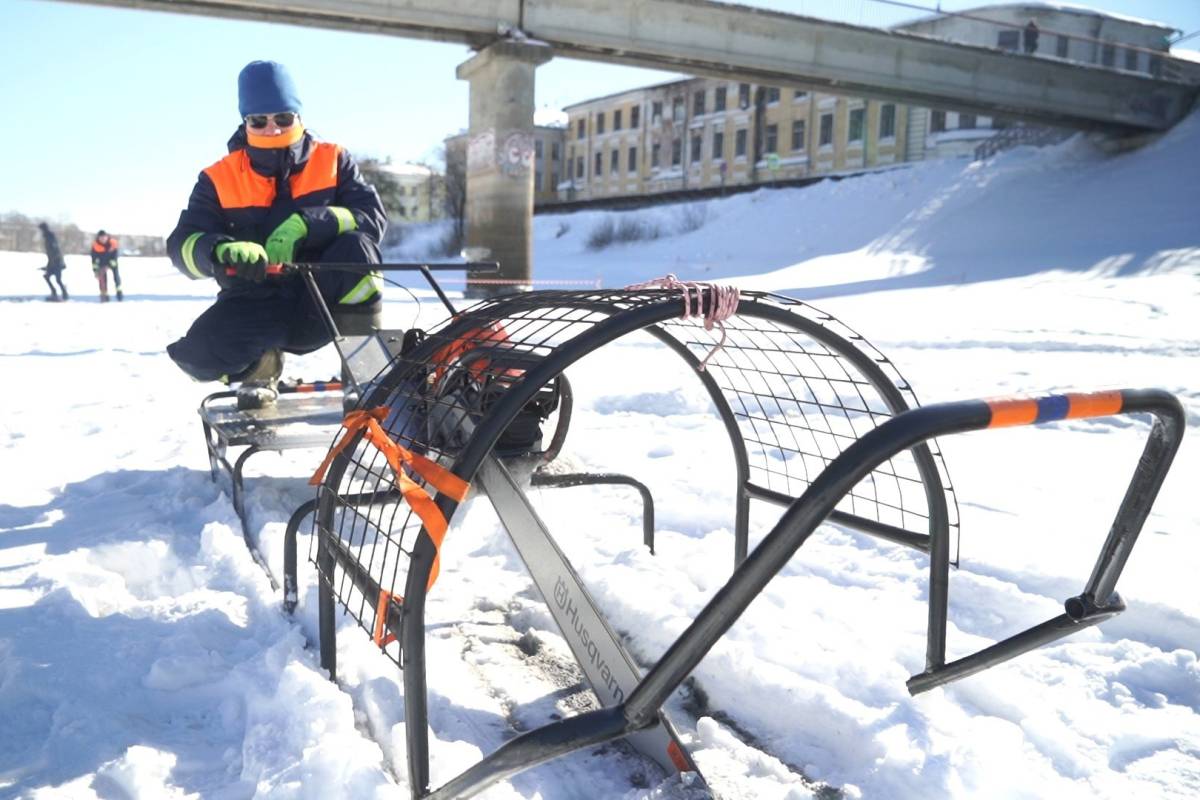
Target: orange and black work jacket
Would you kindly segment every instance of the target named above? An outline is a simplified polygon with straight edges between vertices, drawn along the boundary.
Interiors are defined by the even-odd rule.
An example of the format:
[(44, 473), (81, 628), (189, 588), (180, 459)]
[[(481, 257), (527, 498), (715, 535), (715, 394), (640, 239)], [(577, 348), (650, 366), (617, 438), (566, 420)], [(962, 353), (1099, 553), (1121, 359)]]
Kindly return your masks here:
[(116, 239), (110, 236), (107, 243), (102, 243), (98, 240), (94, 240), (91, 249), (91, 258), (93, 269), (98, 269), (104, 267), (116, 267), (119, 255), (118, 242)]
[[(176, 227), (167, 240), (168, 253), (176, 268), (193, 279), (206, 278), (223, 268), (215, 263), (214, 247), (223, 242), (244, 240), (262, 244), (280, 223), (294, 213), (301, 213), (309, 230), (298, 254), (298, 260), (314, 260), (339, 234), (355, 230), (379, 243), (386, 228), (386, 215), (376, 190), (363, 178), (351, 155), (338, 145), (316, 140), (309, 132), (301, 130), (291, 142), (280, 141), (281, 146), (264, 147), (259, 144), (276, 144), (273, 137), (248, 136), (241, 126), (228, 143), (230, 154), (202, 171)], [(270, 282), (255, 285), (246, 280), (223, 290), (255, 295), (271, 291)]]

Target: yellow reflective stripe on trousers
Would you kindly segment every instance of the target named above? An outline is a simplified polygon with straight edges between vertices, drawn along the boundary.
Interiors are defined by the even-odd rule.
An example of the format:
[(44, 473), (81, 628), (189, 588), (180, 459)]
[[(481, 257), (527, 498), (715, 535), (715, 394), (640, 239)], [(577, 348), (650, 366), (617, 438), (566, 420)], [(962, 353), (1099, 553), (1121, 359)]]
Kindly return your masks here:
[(204, 234), (200, 231), (189, 236), (183, 243), (181, 247), (181, 258), (185, 266), (192, 275), (198, 279), (209, 277), (199, 270), (195, 262), (194, 250), (197, 242)]
[(338, 300), (339, 304), (348, 305), (365, 302), (381, 291), (382, 275), (378, 272), (371, 272), (366, 275), (345, 295)]
[(336, 219), (338, 224), (337, 234), (341, 234), (348, 231), (353, 231), (357, 229), (357, 222), (352, 213), (349, 209), (342, 207), (330, 206), (329, 209)]

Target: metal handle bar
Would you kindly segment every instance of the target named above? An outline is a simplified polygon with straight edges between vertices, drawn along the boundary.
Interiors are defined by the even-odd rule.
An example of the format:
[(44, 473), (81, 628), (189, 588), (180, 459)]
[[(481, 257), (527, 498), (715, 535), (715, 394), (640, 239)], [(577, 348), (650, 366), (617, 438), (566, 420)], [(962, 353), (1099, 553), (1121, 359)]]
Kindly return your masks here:
[[(458, 271), (467, 270), (484, 273), (494, 273), (499, 271), (499, 263), (495, 261), (474, 261), (470, 262), (394, 262), (373, 264), (369, 263), (304, 262), (267, 264), (267, 276), (276, 276), (308, 270), (355, 272), (367, 273), (377, 271)], [(227, 265), (225, 275), (234, 276), (238, 273), (236, 267)]]
[[(661, 705), (831, 512), (846, 494), (881, 463), (928, 439), (962, 432), (1071, 419), (1149, 412), (1155, 419), (1148, 440), (1083, 594), (1066, 602), (1066, 614), (1075, 630), (1119, 612), (1122, 604), (1113, 589), (1178, 449), (1184, 428), (1184, 412), (1177, 398), (1163, 390), (1125, 390), (1085, 394), (1055, 395), (1032, 399), (972, 400), (931, 405), (905, 411), (866, 434), (835, 458), (783, 515), (776, 525), (644, 678), (625, 703), (625, 715), (633, 728), (652, 724)], [(915, 693), (989, 667), (1068, 633), (1069, 629), (1056, 623), (1049, 638), (1020, 634), (946, 666), (943, 647), (928, 663), (926, 672), (909, 680), (909, 690)]]

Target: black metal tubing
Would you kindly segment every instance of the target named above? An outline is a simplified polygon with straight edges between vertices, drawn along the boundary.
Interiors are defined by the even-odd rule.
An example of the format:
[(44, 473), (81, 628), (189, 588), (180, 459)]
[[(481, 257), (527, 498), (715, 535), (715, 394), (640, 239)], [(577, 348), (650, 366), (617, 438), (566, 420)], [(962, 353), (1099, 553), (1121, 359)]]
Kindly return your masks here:
[[(927, 553), (930, 551), (930, 536), (914, 533), (898, 527), (844, 512), (835, 509), (828, 517), (830, 521), (866, 534)], [(784, 507), (789, 506), (797, 499), (789, 495), (762, 487), (752, 483), (745, 484), (746, 493), (749, 497), (769, 502)]]
[[(834, 508), (840, 499), (877, 466), (902, 451), (930, 438), (988, 428), (992, 422), (992, 410), (986, 401), (963, 401), (916, 408), (888, 421), (863, 436), (838, 456), (787, 510), (775, 527), (661, 658), (626, 701), (626, 716), (634, 725), (652, 720), (662, 704)], [(1152, 434), (1095, 570), (1114, 579), (1123, 564), (1176, 452), (1183, 432), (1183, 410), (1176, 398), (1159, 390), (1123, 390), (1121, 414), (1148, 412), (1156, 417)], [(1054, 621), (994, 645), (965, 666), (939, 666), (913, 678), (919, 691), (1010, 658), (1065, 633), (1061, 622)], [(1120, 609), (1106, 596), (1103, 607), (1091, 610), (1080, 600), (1067, 606), (1083, 614), (1080, 622), (1096, 615), (1110, 616)]]
[(625, 485), (633, 487), (639, 492), (643, 505), (643, 543), (654, 554), (655, 513), (653, 499), (649, 489), (644, 484), (630, 476), (614, 473), (564, 473), (550, 474), (534, 472), (531, 477), (531, 485), (536, 487), (559, 488), (566, 488), (587, 485)]
[(304, 518), (313, 513), (319, 501), (314, 497), (299, 506), (290, 517), (285, 531), (284, 546), (283, 606), (285, 611), (288, 615), (292, 614), (298, 602), (297, 551), (297, 536), (299, 527)]
[(527, 732), (509, 741), (437, 790), (419, 796), (436, 800), (454, 800), (471, 796), (497, 782), (526, 769), (580, 749), (613, 740), (634, 731), (622, 713), (623, 706), (619, 705), (591, 711)]

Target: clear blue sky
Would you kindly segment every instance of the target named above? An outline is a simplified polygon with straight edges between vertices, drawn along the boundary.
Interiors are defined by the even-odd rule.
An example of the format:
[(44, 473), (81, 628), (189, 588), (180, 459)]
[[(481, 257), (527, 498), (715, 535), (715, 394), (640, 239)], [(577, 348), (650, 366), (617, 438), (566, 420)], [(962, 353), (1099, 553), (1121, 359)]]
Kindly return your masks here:
[[(199, 171), (225, 153), (224, 143), (237, 125), (236, 74), (247, 61), (270, 58), (287, 64), (297, 81), (307, 124), (325, 138), (339, 142), (356, 153), (405, 161), (431, 157), (445, 136), (467, 126), (467, 84), (455, 79), (455, 67), (471, 56), (466, 47), (390, 37), (40, 0), (0, 0), (0, 84), (4, 110), (0, 131), (0, 211), (14, 210), (94, 229), (102, 227), (126, 233), (167, 233), (173, 226)], [(673, 77), (668, 73), (556, 59), (538, 70), (537, 105), (551, 108)], [(882, 27), (919, 16), (921, 12), (866, 0), (755, 0), (746, 4)], [(1200, 2), (1193, 0), (1076, 0), (1076, 4), (1157, 20), (1189, 32), (1200, 28)], [(984, 5), (983, 0), (942, 0), (944, 11)], [(912, 0), (913, 4), (933, 7), (937, 0)]]

